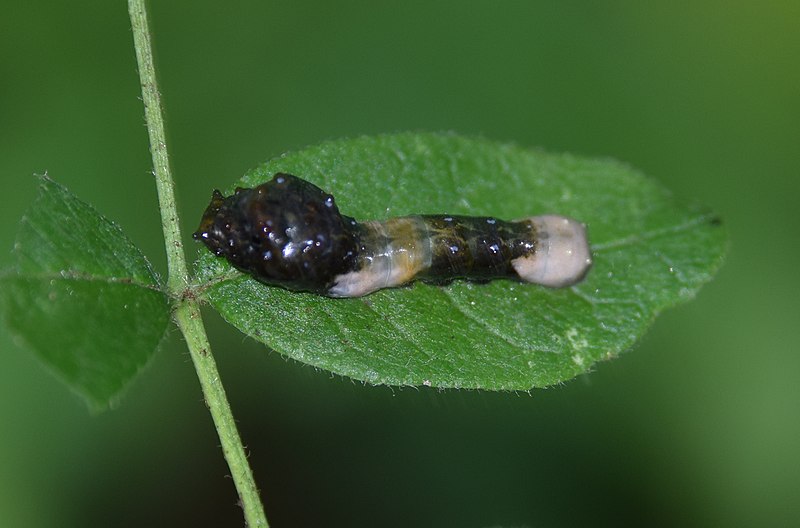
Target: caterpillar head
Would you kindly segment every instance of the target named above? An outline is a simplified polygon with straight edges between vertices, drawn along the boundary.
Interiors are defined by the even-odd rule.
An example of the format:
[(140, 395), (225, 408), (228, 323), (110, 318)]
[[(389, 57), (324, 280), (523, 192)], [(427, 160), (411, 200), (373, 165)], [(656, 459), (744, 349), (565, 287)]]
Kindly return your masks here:
[(259, 281), (293, 290), (326, 292), (336, 276), (352, 268), (358, 246), (357, 225), (353, 219), (340, 214), (333, 197), (318, 187), (292, 175), (279, 173), (269, 181), (254, 188), (237, 188), (233, 195), (225, 197), (216, 189), (193, 238), (201, 241), (216, 255), (225, 257), (234, 267), (250, 274)]

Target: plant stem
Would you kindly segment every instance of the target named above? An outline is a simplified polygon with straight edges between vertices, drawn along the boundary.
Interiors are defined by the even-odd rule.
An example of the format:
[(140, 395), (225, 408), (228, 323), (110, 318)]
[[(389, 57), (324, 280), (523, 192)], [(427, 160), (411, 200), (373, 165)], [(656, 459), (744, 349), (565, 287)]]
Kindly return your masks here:
[(129, 14), (132, 26), (153, 164), (166, 247), (168, 271), (167, 289), (176, 302), (174, 310), (174, 318), (185, 338), (203, 391), (204, 397), (218, 433), (222, 448), (240, 498), (247, 524), (251, 528), (268, 526), (257, 488), (213, 357), (202, 320), (198, 300), (192, 295), (186, 295), (189, 282), (189, 275), (182, 244), (172, 176), (170, 170), (164, 130), (164, 124), (156, 78), (144, 0), (129, 0)]

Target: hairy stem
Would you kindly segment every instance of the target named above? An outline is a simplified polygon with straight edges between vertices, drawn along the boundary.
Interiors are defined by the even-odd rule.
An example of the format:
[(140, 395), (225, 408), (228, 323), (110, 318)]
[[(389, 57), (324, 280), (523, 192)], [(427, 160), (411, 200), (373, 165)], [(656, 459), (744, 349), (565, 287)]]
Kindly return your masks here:
[(176, 322), (185, 338), (203, 391), (204, 397), (216, 427), (224, 455), (228, 464), (244, 510), (246, 522), (250, 528), (268, 526), (257, 488), (213, 357), (202, 320), (198, 302), (193, 295), (184, 295), (190, 282), (181, 239), (173, 182), (170, 170), (164, 130), (164, 124), (156, 78), (144, 0), (129, 0), (129, 15), (131, 20), (152, 157), (166, 247), (168, 270), (167, 288), (172, 297), (177, 299), (174, 314)]

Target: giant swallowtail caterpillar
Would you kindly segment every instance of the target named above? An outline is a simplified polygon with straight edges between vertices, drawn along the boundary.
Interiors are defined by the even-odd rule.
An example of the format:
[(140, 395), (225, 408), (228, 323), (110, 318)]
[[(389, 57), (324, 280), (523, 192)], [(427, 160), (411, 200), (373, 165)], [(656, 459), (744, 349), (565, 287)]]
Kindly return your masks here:
[(498, 278), (514, 279), (556, 288), (572, 285), (584, 278), (592, 263), (584, 225), (576, 220), (556, 215), (534, 216), (515, 221), (505, 221), (493, 218), (447, 215), (416, 215), (361, 222), (340, 213), (333, 197), (315, 185), (289, 174), (276, 174), (272, 180), (253, 188), (238, 188), (232, 196), (225, 197), (216, 189), (194, 236), (218, 256), (223, 256), (235, 267), (264, 283), (298, 291), (309, 291), (333, 297), (359, 297), (383, 288), (396, 287), (417, 279), (440, 284), (458, 278), (482, 281)]

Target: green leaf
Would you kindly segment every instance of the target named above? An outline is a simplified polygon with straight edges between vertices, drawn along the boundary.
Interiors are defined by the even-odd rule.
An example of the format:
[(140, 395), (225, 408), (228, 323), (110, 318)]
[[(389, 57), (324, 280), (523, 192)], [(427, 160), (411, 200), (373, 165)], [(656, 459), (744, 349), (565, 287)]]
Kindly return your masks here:
[(169, 302), (148, 262), (119, 228), (57, 183), (43, 176), (38, 197), (21, 222), (14, 251), (17, 261), (16, 269), (0, 277), (5, 322), (23, 344), (27, 345), (60, 377), (72, 388), (85, 397), (91, 407), (99, 409), (109, 405), (153, 355), (169, 320)]
[(619, 162), (547, 153), (489, 141), (444, 134), (400, 134), (330, 142), (277, 158), (246, 174), (237, 185), (250, 187), (267, 180), (276, 172), (288, 172), (304, 178), (333, 193), (342, 212), (361, 220), (425, 213), (484, 215), (510, 219), (553, 212), (573, 217), (587, 223), (595, 264), (585, 280), (573, 287), (557, 290), (502, 280), (483, 285), (459, 280), (443, 288), (416, 282), (409, 287), (386, 290), (359, 299), (333, 299), (268, 287), (233, 271), (224, 260), (204, 251), (198, 265), (200, 279), (209, 281), (205, 298), (234, 326), (280, 353), (317, 367), (374, 384), (518, 390), (551, 385), (586, 371), (598, 360), (610, 358), (630, 347), (645, 331), (659, 311), (692, 298), (702, 284), (709, 280), (723, 261), (727, 237), (713, 213), (676, 204), (667, 191), (637, 171)]

